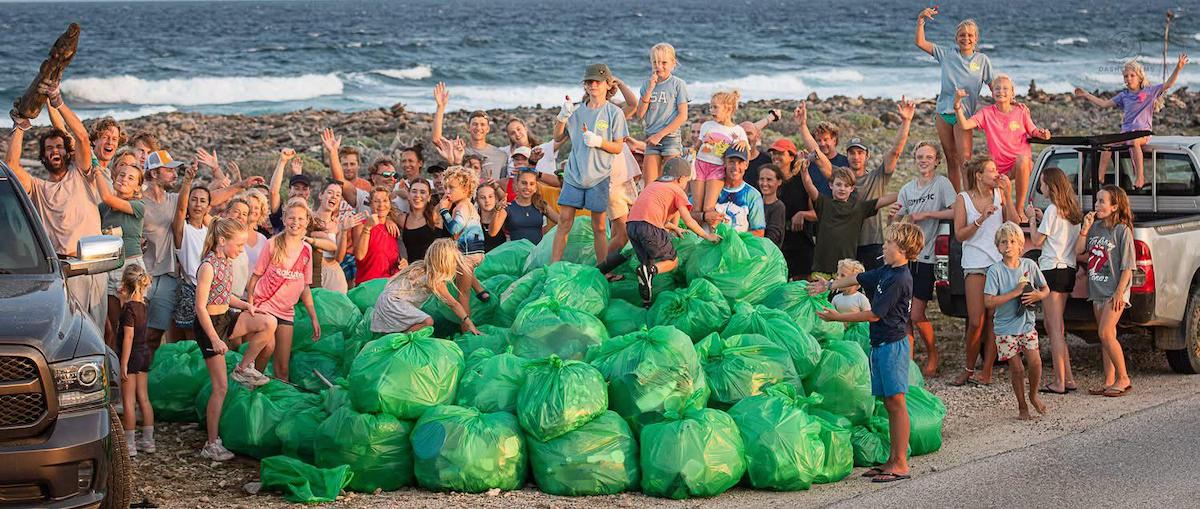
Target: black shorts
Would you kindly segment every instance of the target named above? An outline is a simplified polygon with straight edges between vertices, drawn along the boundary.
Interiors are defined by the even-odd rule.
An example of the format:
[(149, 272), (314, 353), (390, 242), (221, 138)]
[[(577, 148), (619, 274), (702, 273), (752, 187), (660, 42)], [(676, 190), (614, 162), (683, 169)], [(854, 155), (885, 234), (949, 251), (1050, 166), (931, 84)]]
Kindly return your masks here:
[(927, 263), (917, 262), (913, 262), (908, 265), (913, 281), (913, 297), (927, 302), (933, 300), (934, 296), (935, 270), (937, 265)]
[[(219, 315), (209, 315), (218, 338), (227, 339), (235, 323), (235, 316), (231, 313), (227, 312)], [(214, 349), (210, 339), (202, 327), (199, 319), (197, 318), (193, 328), (196, 338), (198, 344), (202, 353), (203, 358), (207, 359), (217, 355)]]
[(650, 265), (660, 261), (677, 259), (677, 253), (668, 231), (644, 221), (629, 221), (626, 226), (629, 239), (641, 265)]
[(131, 374), (148, 372), (151, 362), (152, 355), (148, 346), (146, 343), (132, 345), (130, 356), (126, 366), (127, 373)]
[(1043, 270), (1042, 273), (1051, 292), (1071, 293), (1075, 285), (1077, 268), (1063, 268), (1048, 270)]

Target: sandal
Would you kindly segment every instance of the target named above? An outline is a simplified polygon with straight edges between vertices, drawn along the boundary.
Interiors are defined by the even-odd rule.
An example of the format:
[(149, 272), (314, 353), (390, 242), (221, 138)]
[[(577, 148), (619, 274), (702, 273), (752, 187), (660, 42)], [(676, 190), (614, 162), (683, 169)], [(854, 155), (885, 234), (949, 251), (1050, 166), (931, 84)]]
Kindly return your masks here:
[(973, 379), (974, 370), (970, 369), (964, 369), (964, 372), (955, 379), (948, 384), (954, 386), (962, 386), (969, 382), (968, 381)]
[(1105, 395), (1105, 393), (1112, 388), (1108, 387), (1103, 387), (1099, 389), (1088, 389), (1088, 395), (1099, 396)]
[(486, 303), (490, 300), (491, 296), (490, 292), (486, 290), (476, 293), (476, 296), (480, 302)]
[(908, 474), (902, 474), (891, 472), (884, 472), (871, 478), (871, 482), (876, 483), (887, 483), (902, 480), (906, 480), (912, 477)]
[(1069, 391), (1064, 389), (1063, 391), (1059, 391), (1052, 389), (1049, 385), (1045, 385), (1037, 391), (1040, 393), (1045, 393), (1063, 395), (1067, 394)]
[(861, 477), (866, 478), (873, 478), (877, 476), (885, 473), (884, 470), (878, 467), (872, 467), (861, 475)]
[(1126, 395), (1133, 390), (1133, 385), (1129, 385), (1122, 389), (1119, 390), (1114, 387), (1107, 390), (1102, 393), (1103, 396), (1108, 397), (1122, 397)]

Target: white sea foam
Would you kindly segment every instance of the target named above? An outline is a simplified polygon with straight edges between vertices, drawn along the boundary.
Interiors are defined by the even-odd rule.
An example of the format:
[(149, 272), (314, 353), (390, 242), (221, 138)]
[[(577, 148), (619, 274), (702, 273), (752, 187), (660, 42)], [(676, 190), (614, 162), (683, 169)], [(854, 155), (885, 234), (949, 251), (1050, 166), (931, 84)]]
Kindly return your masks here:
[[(112, 117), (117, 120), (127, 120), (160, 113), (167, 113), (177, 111), (173, 106), (146, 106), (133, 109), (110, 109), (94, 110), (82, 109), (75, 111), (83, 120), (106, 117)], [(32, 119), (31, 123), (36, 126), (49, 126), (50, 122), (47, 112), (44, 108), (36, 119)], [(0, 123), (0, 128), (12, 128), (11, 119), (5, 117)]]
[(402, 69), (377, 69), (370, 72), (399, 80), (419, 80), (428, 78), (432, 76), (432, 68), (426, 65), (418, 65), (413, 67)]
[(62, 86), (63, 92), (69, 99), (94, 104), (179, 105), (187, 106), (229, 104), (260, 101), (265, 102), (296, 101), (331, 95), (340, 95), (343, 91), (343, 83), (336, 74), (311, 75), (278, 77), (204, 77), (158, 80), (147, 80), (127, 75), (98, 78), (84, 78), (65, 80)]
[(1197, 33), (1193, 35), (1193, 38), (1197, 40), (1198, 41), (1200, 41), (1200, 33)]
[(1068, 45), (1085, 44), (1089, 42), (1087, 38), (1082, 36), (1078, 37), (1072, 37), (1062, 38), (1055, 40), (1055, 44), (1060, 45)]

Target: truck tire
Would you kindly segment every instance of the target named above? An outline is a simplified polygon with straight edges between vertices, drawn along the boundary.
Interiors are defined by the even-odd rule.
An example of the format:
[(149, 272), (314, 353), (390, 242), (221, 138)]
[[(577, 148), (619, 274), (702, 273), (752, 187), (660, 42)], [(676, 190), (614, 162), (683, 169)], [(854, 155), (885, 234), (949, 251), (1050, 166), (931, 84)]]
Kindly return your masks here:
[(1185, 311), (1183, 322), (1180, 326), (1183, 337), (1185, 348), (1177, 350), (1166, 350), (1165, 354), (1171, 369), (1177, 373), (1184, 374), (1195, 374), (1200, 373), (1200, 284), (1194, 284)]
[(107, 492), (101, 506), (104, 509), (125, 509), (130, 506), (132, 498), (132, 465), (127, 450), (127, 446), (121, 421), (114, 407), (111, 404), (108, 408), (110, 423), (110, 463), (108, 467)]

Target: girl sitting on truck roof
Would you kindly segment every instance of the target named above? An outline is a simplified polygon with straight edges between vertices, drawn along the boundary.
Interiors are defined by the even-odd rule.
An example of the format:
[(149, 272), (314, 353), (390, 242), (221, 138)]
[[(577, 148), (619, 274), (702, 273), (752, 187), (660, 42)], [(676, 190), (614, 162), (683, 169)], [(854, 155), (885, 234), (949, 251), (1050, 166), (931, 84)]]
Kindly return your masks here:
[[(1180, 53), (1176, 67), (1165, 83), (1157, 85), (1149, 85), (1144, 69), (1138, 61), (1132, 60), (1125, 64), (1122, 71), (1124, 82), (1127, 88), (1110, 99), (1101, 99), (1080, 88), (1074, 88), (1074, 94), (1097, 106), (1106, 108), (1119, 107), (1123, 109), (1122, 133), (1142, 130), (1151, 131), (1153, 114), (1162, 108), (1166, 91), (1173, 86), (1183, 68), (1188, 62), (1188, 56)], [(1136, 175), (1133, 188), (1140, 189), (1145, 185), (1144, 168), (1142, 147), (1149, 141), (1149, 135), (1129, 141), (1130, 154)], [(1099, 171), (1102, 179), (1106, 176), (1108, 165), (1111, 157), (1109, 152), (1102, 152)]]

